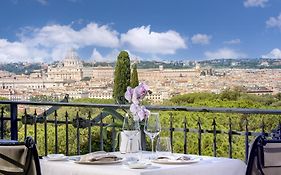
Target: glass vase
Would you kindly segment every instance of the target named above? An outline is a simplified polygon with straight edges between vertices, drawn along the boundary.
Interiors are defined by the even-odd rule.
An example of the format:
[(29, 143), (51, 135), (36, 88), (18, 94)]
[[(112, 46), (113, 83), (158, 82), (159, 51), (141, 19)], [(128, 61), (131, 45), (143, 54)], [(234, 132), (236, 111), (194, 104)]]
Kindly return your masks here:
[(127, 115), (124, 118), (122, 130), (121, 134), (120, 151), (121, 153), (126, 154), (125, 157), (125, 158), (127, 162), (136, 161), (139, 159), (137, 154), (132, 154), (135, 153), (139, 153), (140, 150), (141, 152), (141, 144), (140, 129), (140, 125), (138, 120), (134, 120), (134, 117)]

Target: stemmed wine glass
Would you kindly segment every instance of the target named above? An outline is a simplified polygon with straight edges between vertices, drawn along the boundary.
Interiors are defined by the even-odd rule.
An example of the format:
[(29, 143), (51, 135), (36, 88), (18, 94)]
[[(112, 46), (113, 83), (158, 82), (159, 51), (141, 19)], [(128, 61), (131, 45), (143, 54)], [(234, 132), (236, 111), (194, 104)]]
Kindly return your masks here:
[(154, 150), (154, 140), (157, 135), (159, 135), (160, 131), (161, 131), (161, 127), (160, 122), (159, 113), (151, 113), (149, 117), (147, 118), (146, 118), (145, 122), (144, 131), (146, 135), (148, 135), (151, 140), (152, 152), (153, 155), (155, 151)]

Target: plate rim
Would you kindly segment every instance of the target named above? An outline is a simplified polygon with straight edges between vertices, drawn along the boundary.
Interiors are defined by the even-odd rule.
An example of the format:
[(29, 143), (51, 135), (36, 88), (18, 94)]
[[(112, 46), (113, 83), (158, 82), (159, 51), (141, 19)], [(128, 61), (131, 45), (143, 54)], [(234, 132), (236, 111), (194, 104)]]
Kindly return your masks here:
[(122, 161), (122, 159), (118, 160), (112, 161), (74, 161), (74, 163), (81, 164), (96, 165), (108, 164), (112, 164), (121, 163)]
[(167, 159), (169, 160), (163, 161), (166, 159), (158, 160), (152, 160), (153, 163), (162, 164), (190, 164), (199, 162), (201, 159), (199, 158), (193, 158), (195, 159), (185, 160), (173, 160)]

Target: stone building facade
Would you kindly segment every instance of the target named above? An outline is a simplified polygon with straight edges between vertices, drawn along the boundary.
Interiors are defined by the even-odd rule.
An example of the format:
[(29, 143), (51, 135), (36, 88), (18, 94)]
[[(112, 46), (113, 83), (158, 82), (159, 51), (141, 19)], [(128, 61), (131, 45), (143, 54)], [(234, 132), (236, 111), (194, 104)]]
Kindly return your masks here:
[(49, 66), (48, 69), (47, 73), (48, 77), (48, 80), (63, 81), (80, 81), (83, 77), (83, 65), (81, 60), (78, 56), (74, 49), (71, 49), (66, 55), (66, 56), (63, 61), (59, 63), (55, 66)]

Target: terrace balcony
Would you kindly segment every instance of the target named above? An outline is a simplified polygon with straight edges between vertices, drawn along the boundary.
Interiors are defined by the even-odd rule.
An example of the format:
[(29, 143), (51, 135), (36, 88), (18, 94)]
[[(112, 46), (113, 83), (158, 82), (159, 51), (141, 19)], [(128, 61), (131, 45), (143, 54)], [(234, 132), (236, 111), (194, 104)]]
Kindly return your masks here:
[[(25, 136), (32, 135), (39, 147), (41, 155), (46, 155), (51, 153), (80, 154), (85, 151), (102, 150), (113, 151), (118, 150), (116, 135), (121, 130), (122, 120), (122, 112), (128, 109), (129, 105), (101, 104), (75, 103), (59, 102), (38, 102), (16, 101), (0, 101), (1, 106), (0, 121), (0, 139), (24, 140)], [(212, 147), (211, 151), (207, 154), (211, 156), (223, 156), (227, 155), (230, 158), (240, 158), (234, 153), (237, 148), (237, 142), (244, 141), (243, 151), (244, 149), (244, 160), (247, 161), (249, 148), (249, 143), (253, 137), (263, 134), (269, 136), (272, 131), (280, 128), (280, 120), (281, 110), (252, 109), (236, 108), (217, 108), (197, 107), (175, 106), (147, 106), (148, 110), (160, 112), (160, 115), (163, 135), (170, 137), (173, 149), (179, 150), (183, 153), (190, 153), (191, 147), (197, 146), (196, 152), (191, 152), (196, 154), (201, 155), (203, 150)], [(75, 147), (75, 152), (70, 152), (70, 139), (74, 134), (69, 132), (75, 132), (75, 140), (71, 140), (72, 147)], [(143, 149), (149, 148), (143, 135), (142, 139)], [(211, 121), (212, 125), (206, 126), (207, 123), (203, 123), (204, 119)], [(95, 133), (99, 133), (99, 141), (92, 139), (98, 139), (91, 134)], [(179, 145), (175, 145), (175, 139), (182, 138)], [(221, 123), (221, 118), (227, 118), (227, 123)], [(100, 143), (98, 147), (92, 148), (94, 142)], [(227, 145), (220, 143), (227, 139)], [(74, 117), (69, 115), (70, 112), (75, 113)], [(51, 110), (43, 110), (51, 106)], [(221, 148), (222, 146), (225, 152), (223, 154)], [(41, 108), (42, 114), (38, 114)], [(212, 140), (206, 141), (206, 137)], [(105, 142), (105, 131), (107, 135)], [(41, 139), (43, 134), (44, 141)], [(82, 146), (84, 150), (80, 150)]]
[[(117, 134), (121, 131), (122, 119), (122, 113), (130, 107), (127, 105), (105, 104), (71, 103), (65, 102), (38, 102), (16, 101), (0, 101), (1, 106), (0, 113), (0, 138), (23, 141), (28, 136), (32, 136), (37, 144), (39, 149), (39, 153), (42, 157), (52, 153), (62, 153), (68, 155), (79, 155), (98, 150), (114, 151), (118, 151), (119, 138)], [(234, 108), (217, 108), (197, 107), (175, 106), (147, 106), (148, 110), (159, 112), (160, 114), (162, 129), (161, 134), (170, 137), (173, 152), (187, 153), (220, 157), (238, 158), (247, 161), (249, 150), (249, 144), (254, 137), (263, 134), (266, 136), (270, 136), (273, 130), (280, 132), (280, 122), (281, 110), (254, 109)], [(150, 148), (142, 132), (142, 146), (144, 150)], [(39, 114), (40, 108), (43, 113)]]

